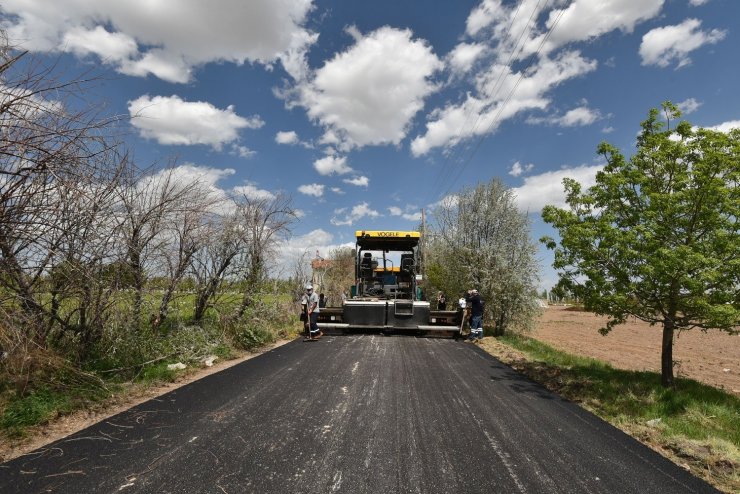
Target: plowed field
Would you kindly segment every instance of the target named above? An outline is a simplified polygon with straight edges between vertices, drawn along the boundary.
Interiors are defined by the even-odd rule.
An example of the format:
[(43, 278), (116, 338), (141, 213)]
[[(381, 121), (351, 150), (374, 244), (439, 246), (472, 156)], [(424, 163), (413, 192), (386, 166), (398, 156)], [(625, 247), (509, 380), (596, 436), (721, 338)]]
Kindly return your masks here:
[[(550, 306), (542, 315), (533, 336), (561, 350), (606, 361), (618, 368), (636, 370), (646, 370), (660, 372), (660, 353), (662, 328), (658, 326), (651, 327), (642, 321), (632, 320), (616, 328), (606, 336), (599, 335), (598, 329), (605, 324), (606, 319), (587, 312), (570, 310), (560, 306)], [(674, 360), (678, 362), (675, 372), (677, 376), (691, 378), (726, 390), (740, 396), (740, 336), (718, 331), (703, 332), (697, 329), (678, 333), (674, 341)]]

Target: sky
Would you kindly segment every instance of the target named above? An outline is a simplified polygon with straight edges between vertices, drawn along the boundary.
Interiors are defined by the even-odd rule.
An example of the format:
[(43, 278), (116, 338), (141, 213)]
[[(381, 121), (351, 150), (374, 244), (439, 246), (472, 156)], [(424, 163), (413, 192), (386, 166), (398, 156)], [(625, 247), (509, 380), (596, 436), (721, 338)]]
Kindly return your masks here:
[[(603, 164), (595, 149), (601, 141), (609, 141), (629, 156), (634, 152), (635, 138), (650, 108), (669, 100), (677, 104), (691, 124), (725, 130), (740, 126), (740, 0), (457, 0), (453, 1), (241, 0), (3, 0), (0, 4), (0, 24), (13, 44), (49, 61), (68, 75), (93, 73), (100, 77), (86, 97), (87, 104), (100, 104), (106, 114), (125, 117), (126, 139), (140, 166), (163, 166), (175, 159), (182, 177), (197, 177), (220, 190), (266, 199), (280, 193), (291, 196), (299, 217), (288, 240), (281, 245), (283, 267), (304, 250), (326, 256), (337, 246), (354, 243), (354, 230), (413, 230), (419, 225), (422, 208), (429, 213), (442, 198), (496, 177), (512, 188), (521, 211), (530, 216), (533, 241), (555, 233), (541, 221), (540, 211), (545, 204), (564, 205), (562, 178), (571, 177), (588, 187)], [(557, 282), (550, 253), (539, 247), (541, 288), (549, 288)]]

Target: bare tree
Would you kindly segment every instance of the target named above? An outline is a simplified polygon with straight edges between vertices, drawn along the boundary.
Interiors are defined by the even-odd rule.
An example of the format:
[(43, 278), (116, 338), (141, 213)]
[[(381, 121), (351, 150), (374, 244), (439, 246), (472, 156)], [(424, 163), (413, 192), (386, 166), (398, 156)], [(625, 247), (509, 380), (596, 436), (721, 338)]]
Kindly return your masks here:
[(240, 319), (253, 303), (255, 297), (262, 288), (268, 272), (268, 261), (274, 252), (274, 248), (278, 241), (288, 233), (290, 223), (295, 220), (296, 216), (291, 204), (291, 197), (279, 195), (275, 197), (256, 199), (242, 196), (237, 199), (237, 218), (243, 237), (244, 248), (240, 255), (239, 264), (243, 289), (242, 299), (235, 315)]
[(225, 278), (234, 274), (237, 257), (244, 247), (244, 235), (236, 213), (220, 215), (213, 215), (206, 223), (208, 241), (193, 255), (191, 269), (196, 282), (196, 296), (193, 319), (197, 322), (201, 322)]
[(163, 292), (156, 317), (153, 322), (154, 327), (159, 327), (168, 315), (169, 305), (175, 294), (178, 286), (190, 268), (194, 256), (207, 242), (208, 229), (205, 224), (205, 218), (214, 201), (207, 193), (194, 188), (182, 210), (171, 216), (167, 223), (166, 236), (170, 238), (170, 242), (165, 243), (161, 252), (167, 276), (167, 284)]
[[(83, 358), (101, 336), (116, 287), (106, 276), (106, 267), (111, 261), (110, 253), (115, 251), (116, 236), (112, 232), (113, 224), (110, 220), (112, 215), (118, 167), (112, 161), (109, 165), (110, 175), (101, 180), (97, 177), (92, 181), (77, 183), (75, 187), (62, 187), (57, 192), (60, 206), (55, 213), (55, 223), (61, 235), (53, 255), (50, 259), (45, 288), (48, 292), (49, 331), (56, 322), (61, 330), (59, 337), (69, 336), (77, 342), (78, 356)], [(117, 159), (116, 153), (111, 153), (110, 160)]]
[[(110, 158), (115, 144), (103, 137), (112, 120), (100, 119), (88, 105), (82, 110), (74, 110), (67, 100), (84, 92), (85, 81), (78, 79), (67, 82), (56, 81), (52, 69), (43, 67), (30, 60), (17, 64), (26, 54), (16, 54), (5, 46), (0, 53), (0, 186), (0, 285), (25, 315), (23, 319), (31, 322), (28, 329), (39, 345), (45, 345), (47, 335), (55, 325), (69, 327), (70, 318), (64, 319), (59, 313), (59, 297), (45, 297), (49, 276), (57, 267), (86, 250), (89, 256), (92, 236), (106, 194), (99, 198), (94, 191), (103, 188), (115, 177), (115, 167)], [(86, 239), (72, 238), (83, 234)]]
[(324, 285), (322, 288), (329, 301), (332, 306), (337, 306), (338, 301), (341, 301), (342, 294), (348, 294), (350, 286), (354, 284), (355, 280), (354, 276), (355, 258), (355, 250), (351, 247), (342, 247), (334, 250), (329, 254), (328, 263), (324, 277)]
[(122, 238), (123, 256), (130, 272), (133, 284), (134, 296), (132, 311), (134, 320), (137, 325), (141, 322), (142, 308), (147, 279), (147, 271), (155, 261), (163, 246), (171, 241), (166, 228), (173, 215), (182, 214), (189, 210), (192, 203), (192, 197), (202, 190), (197, 182), (186, 182), (178, 180), (173, 166), (157, 172), (150, 171), (142, 172), (129, 161), (124, 178), (117, 189), (117, 206), (116, 216), (119, 222), (118, 231)]
[(304, 292), (304, 288), (307, 282), (311, 281), (310, 266), (310, 254), (308, 251), (304, 251), (300, 256), (293, 261), (292, 268), (291, 282), (293, 293), (293, 299), (297, 301)]

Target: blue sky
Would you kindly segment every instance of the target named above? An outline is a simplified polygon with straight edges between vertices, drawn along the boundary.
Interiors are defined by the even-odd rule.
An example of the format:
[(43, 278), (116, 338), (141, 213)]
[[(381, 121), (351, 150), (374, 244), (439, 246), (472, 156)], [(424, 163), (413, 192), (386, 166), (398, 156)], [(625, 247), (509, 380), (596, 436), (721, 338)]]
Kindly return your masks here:
[[(534, 239), (551, 233), (538, 216), (543, 204), (563, 204), (561, 181), (565, 175), (590, 185), (601, 164), (594, 149), (604, 139), (631, 155), (639, 123), (650, 109), (667, 99), (679, 104), (692, 124), (723, 129), (740, 126), (740, 3), (736, 0), (580, 0), (386, 1), (360, 2), (317, 0), (127, 0), (4, 0), (1, 5), (2, 26), (14, 44), (57, 62), (59, 70), (71, 75), (91, 70), (104, 78), (89, 93), (88, 100), (105, 104), (105, 112), (126, 116), (127, 139), (141, 167), (177, 159), (183, 177), (199, 176), (215, 188), (263, 197), (281, 192), (290, 195), (302, 218), (293, 226), (293, 237), (282, 245), (284, 259), (308, 249), (326, 255), (332, 248), (352, 241), (355, 229), (412, 229), (418, 224), (421, 210), (468, 185), (498, 177), (515, 190), (521, 210), (531, 212)], [(549, 254), (542, 250), (542, 286), (549, 287), (556, 281)]]

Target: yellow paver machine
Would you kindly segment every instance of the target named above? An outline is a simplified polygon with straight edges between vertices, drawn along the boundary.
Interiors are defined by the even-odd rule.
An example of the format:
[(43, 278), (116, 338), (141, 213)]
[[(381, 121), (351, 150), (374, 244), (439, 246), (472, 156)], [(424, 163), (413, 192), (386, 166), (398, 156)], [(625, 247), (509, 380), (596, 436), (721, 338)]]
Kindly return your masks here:
[(429, 302), (424, 299), (420, 284), (422, 277), (419, 271), (421, 233), (413, 231), (361, 231), (356, 231), (355, 266), (355, 284), (351, 289), (351, 296), (343, 302), (342, 306), (321, 309), (319, 316), (319, 327), (346, 330), (355, 329), (379, 330), (386, 333), (402, 330), (422, 333), (433, 332), (447, 332), (456, 337), (460, 332), (461, 311), (432, 311)]

